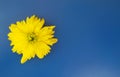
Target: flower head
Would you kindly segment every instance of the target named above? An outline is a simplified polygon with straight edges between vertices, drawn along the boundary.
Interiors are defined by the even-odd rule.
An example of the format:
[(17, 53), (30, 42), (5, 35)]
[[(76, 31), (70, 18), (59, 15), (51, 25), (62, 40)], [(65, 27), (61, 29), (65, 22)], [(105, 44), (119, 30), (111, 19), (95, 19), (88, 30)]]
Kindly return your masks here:
[(18, 53), (18, 54), (22, 54), (21, 62), (22, 64), (26, 62), (28, 60), (35, 57), (36, 56), (40, 59), (44, 58), (44, 56), (45, 56), (50, 52), (51, 48), (50, 46), (51, 46), (55, 43), (57, 42), (57, 38), (54, 38), (54, 30), (52, 30), (56, 27), (54, 26), (44, 26), (45, 20), (43, 19), (41, 19), (37, 17), (34, 15), (30, 17), (25, 18), (27, 19), (25, 20), (16, 22), (16, 24), (11, 24), (9, 28), (11, 32), (9, 33), (8, 34), (8, 38), (11, 42), (11, 44), (9, 45), (13, 46), (12, 51)]

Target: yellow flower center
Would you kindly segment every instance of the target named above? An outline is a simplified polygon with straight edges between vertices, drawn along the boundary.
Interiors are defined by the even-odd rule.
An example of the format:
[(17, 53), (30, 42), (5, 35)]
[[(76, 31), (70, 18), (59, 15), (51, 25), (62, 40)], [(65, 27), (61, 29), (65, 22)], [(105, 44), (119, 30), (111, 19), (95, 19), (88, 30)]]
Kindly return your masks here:
[(34, 42), (38, 39), (37, 38), (36, 34), (32, 32), (33, 33), (28, 33), (27, 37), (29, 42)]

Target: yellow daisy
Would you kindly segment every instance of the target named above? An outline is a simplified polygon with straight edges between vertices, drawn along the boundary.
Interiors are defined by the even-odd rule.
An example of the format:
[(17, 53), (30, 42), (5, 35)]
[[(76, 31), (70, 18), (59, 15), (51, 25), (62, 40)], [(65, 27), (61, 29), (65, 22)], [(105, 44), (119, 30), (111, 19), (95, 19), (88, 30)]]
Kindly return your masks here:
[(54, 30), (52, 30), (56, 27), (54, 26), (43, 26), (45, 22), (45, 20), (43, 18), (41, 19), (37, 17), (34, 15), (30, 17), (25, 18), (27, 19), (25, 20), (24, 20), (16, 22), (16, 24), (11, 24), (9, 28), (11, 32), (9, 33), (8, 34), (8, 38), (11, 42), (11, 44), (9, 45), (13, 46), (12, 51), (18, 53), (18, 54), (22, 54), (21, 62), (22, 64), (26, 62), (27, 60), (31, 60), (30, 59), (35, 57), (36, 56), (40, 59), (44, 58), (44, 56), (45, 56), (50, 52), (51, 48), (50, 46), (51, 46), (55, 43), (57, 42), (57, 38), (54, 38)]

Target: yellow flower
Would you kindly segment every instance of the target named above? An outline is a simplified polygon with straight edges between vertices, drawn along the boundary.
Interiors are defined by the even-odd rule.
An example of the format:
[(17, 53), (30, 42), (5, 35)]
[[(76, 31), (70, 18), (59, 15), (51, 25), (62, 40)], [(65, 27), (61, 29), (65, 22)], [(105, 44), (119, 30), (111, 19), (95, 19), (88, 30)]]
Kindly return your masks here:
[(16, 24), (11, 24), (9, 28), (11, 32), (9, 33), (8, 34), (8, 38), (11, 42), (11, 44), (9, 45), (13, 46), (12, 51), (18, 53), (18, 54), (22, 54), (21, 62), (22, 64), (26, 62), (27, 60), (31, 60), (30, 59), (35, 57), (36, 56), (40, 59), (44, 58), (44, 56), (45, 56), (50, 52), (51, 48), (50, 46), (51, 46), (55, 43), (57, 42), (57, 38), (54, 38), (54, 30), (52, 30), (56, 27), (54, 26), (43, 26), (45, 22), (45, 20), (43, 19), (41, 19), (37, 17), (34, 15), (30, 17), (25, 18), (27, 19), (25, 20), (16, 22)]

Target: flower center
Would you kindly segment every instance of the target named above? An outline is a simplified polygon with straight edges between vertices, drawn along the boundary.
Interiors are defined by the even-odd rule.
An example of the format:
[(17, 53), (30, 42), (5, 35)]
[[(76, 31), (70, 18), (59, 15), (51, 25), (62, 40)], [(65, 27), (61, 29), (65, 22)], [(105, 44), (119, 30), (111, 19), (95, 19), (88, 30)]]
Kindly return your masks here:
[(35, 33), (28, 33), (28, 36), (27, 37), (29, 42), (33, 42), (36, 41), (37, 37)]

